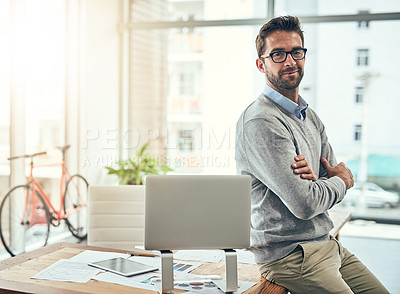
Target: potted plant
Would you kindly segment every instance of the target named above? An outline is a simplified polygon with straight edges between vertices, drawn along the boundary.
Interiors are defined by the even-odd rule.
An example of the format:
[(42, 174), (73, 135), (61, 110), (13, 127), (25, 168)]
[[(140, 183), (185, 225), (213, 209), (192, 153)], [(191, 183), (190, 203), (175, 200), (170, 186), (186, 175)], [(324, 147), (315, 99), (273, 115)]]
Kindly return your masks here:
[(144, 180), (145, 176), (152, 174), (164, 174), (173, 170), (166, 165), (160, 163), (156, 158), (151, 155), (146, 153), (149, 143), (145, 143), (140, 149), (136, 151), (134, 156), (125, 160), (121, 160), (117, 163), (119, 168), (116, 169), (112, 167), (106, 167), (108, 174), (115, 175), (118, 177), (120, 185), (144, 185)]

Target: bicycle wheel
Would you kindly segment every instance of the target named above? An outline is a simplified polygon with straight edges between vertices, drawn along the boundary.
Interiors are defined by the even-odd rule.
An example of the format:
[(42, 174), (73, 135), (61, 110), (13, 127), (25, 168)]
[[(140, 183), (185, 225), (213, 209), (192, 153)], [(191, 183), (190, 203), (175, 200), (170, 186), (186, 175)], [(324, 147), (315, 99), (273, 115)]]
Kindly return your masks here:
[(87, 180), (83, 177), (78, 174), (72, 176), (67, 182), (64, 194), (64, 206), (65, 220), (67, 224), (68, 228), (75, 237), (82, 240), (86, 238), (87, 234), (87, 208), (88, 188), (88, 184)]
[(32, 193), (32, 185), (20, 185), (13, 188), (6, 194), (1, 203), (0, 210), (0, 236), (5, 249), (13, 256), (39, 248), (45, 246), (47, 243), (50, 231), (50, 214), (47, 206), (42, 197), (38, 192)]

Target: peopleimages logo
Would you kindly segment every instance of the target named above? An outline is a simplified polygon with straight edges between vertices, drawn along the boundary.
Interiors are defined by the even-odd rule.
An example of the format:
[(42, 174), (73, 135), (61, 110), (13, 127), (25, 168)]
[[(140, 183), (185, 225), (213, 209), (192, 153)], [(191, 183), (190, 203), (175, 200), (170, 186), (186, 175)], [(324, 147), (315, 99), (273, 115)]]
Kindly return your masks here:
[(192, 128), (166, 129), (162, 130), (158, 129), (136, 129), (120, 131), (118, 128), (109, 128), (105, 129), (93, 128), (88, 128), (85, 133), (83, 149), (91, 149), (91, 148), (108, 150), (113, 149), (134, 149), (138, 148), (149, 141), (149, 151), (152, 147), (152, 142), (160, 142), (164, 143), (167, 150), (171, 149), (210, 150), (234, 150), (234, 131), (230, 127), (222, 129), (211, 127), (207, 129), (203, 128)]
[[(146, 143), (149, 143), (148, 151), (152, 154), (152, 148), (155, 154), (160, 153), (166, 153), (163, 155), (152, 155), (158, 162), (171, 167), (175, 170), (197, 170), (207, 168), (225, 168), (230, 167), (233, 161), (234, 145), (234, 133), (231, 128), (222, 129), (218, 128), (206, 128), (151, 130), (135, 129), (121, 132), (118, 128), (98, 129), (100, 128), (90, 128), (86, 130), (86, 136), (83, 147), (82, 167), (101, 167), (112, 166), (116, 167), (120, 159), (134, 152)], [(160, 145), (162, 149), (158, 150)]]
[[(161, 163), (174, 168), (184, 168), (189, 169), (204, 168), (229, 167), (231, 160), (230, 156), (226, 155), (199, 155), (201, 156), (193, 155), (173, 155), (169, 156), (161, 157), (155, 156), (156, 160)], [(85, 157), (82, 162), (82, 167), (99, 167), (114, 166), (116, 167), (119, 160), (119, 157), (113, 155), (103, 154), (90, 154)]]

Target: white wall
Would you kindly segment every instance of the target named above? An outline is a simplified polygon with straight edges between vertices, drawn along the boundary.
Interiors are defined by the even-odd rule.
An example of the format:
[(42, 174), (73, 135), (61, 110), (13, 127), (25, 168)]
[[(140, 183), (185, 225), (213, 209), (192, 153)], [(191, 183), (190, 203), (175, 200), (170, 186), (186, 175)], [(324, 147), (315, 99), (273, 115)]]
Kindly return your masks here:
[(110, 0), (86, 0), (83, 10), (84, 18), (82, 44), (83, 55), (81, 76), (80, 107), (79, 141), (80, 149), (80, 171), (88, 178), (90, 185), (103, 184), (112, 182), (113, 178), (106, 174), (105, 166), (113, 164), (118, 158), (118, 114), (119, 92), (119, 36), (118, 32), (120, 1)]

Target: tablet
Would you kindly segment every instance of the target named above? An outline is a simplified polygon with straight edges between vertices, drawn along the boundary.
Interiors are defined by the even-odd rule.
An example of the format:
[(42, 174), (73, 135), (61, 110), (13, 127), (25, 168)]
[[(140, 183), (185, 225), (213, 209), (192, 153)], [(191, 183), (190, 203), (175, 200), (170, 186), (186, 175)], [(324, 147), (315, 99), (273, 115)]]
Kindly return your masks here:
[(114, 258), (97, 262), (88, 263), (88, 265), (95, 267), (125, 276), (131, 276), (148, 272), (158, 270), (158, 267), (155, 267), (147, 265), (130, 260), (124, 258), (118, 257), (119, 258)]

